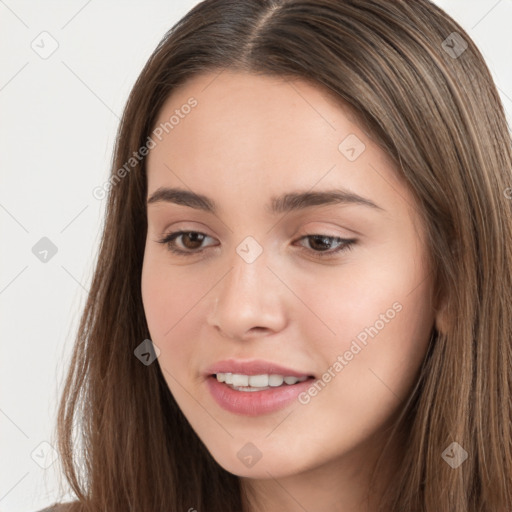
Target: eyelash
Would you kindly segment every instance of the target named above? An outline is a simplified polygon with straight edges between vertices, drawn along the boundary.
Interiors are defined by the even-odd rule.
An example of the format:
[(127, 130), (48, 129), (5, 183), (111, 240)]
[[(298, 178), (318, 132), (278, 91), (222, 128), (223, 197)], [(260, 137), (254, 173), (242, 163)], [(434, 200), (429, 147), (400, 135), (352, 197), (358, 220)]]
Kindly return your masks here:
[[(315, 255), (313, 257), (324, 258), (353, 249), (353, 245), (358, 241), (355, 239), (346, 239), (339, 237), (320, 234), (313, 234), (305, 235), (298, 239), (299, 240), (306, 239), (312, 237), (319, 237), (323, 239), (327, 239), (340, 242), (340, 246), (334, 250), (324, 251), (316, 251), (302, 246), (302, 250), (310, 251)], [(204, 233), (195, 231), (182, 231), (171, 232), (157, 242), (162, 244), (166, 244), (168, 251), (181, 256), (189, 256), (198, 254), (204, 251), (204, 249), (187, 251), (175, 248), (177, 247), (173, 243), (175, 239), (184, 234), (198, 234), (207, 237), (209, 236)]]

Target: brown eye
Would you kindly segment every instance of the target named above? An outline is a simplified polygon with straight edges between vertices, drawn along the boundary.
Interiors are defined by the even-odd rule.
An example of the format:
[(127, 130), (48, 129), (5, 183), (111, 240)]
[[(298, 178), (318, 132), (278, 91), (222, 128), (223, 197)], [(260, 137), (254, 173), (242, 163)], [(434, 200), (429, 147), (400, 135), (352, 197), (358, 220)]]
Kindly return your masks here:
[[(307, 239), (309, 248), (301, 244), (301, 248), (318, 257), (328, 257), (351, 249), (353, 245), (357, 242), (356, 239), (344, 239), (339, 237), (319, 234), (312, 234), (301, 237), (300, 241)], [(167, 245), (168, 250), (173, 253), (180, 255), (192, 255), (201, 253), (207, 246), (201, 246), (206, 238), (212, 238), (203, 233), (191, 231), (178, 231), (170, 233), (162, 239), (157, 242)]]
[(204, 239), (204, 234), (196, 232), (186, 232), (181, 235), (181, 240), (184, 247), (191, 250), (198, 249), (201, 245)]
[(340, 237), (318, 234), (312, 234), (301, 237), (300, 241), (307, 240), (309, 247), (307, 247), (301, 244), (301, 248), (307, 251), (317, 257), (326, 257), (333, 256), (348, 250), (351, 250), (353, 246), (357, 241), (356, 239), (345, 239)]
[(170, 233), (161, 240), (157, 242), (167, 245), (169, 251), (179, 254), (195, 254), (203, 251), (202, 244), (205, 238), (212, 238), (203, 233), (191, 231), (180, 231), (176, 232)]
[(314, 250), (323, 251), (328, 250), (331, 248), (333, 237), (331, 237), (320, 235), (312, 235), (308, 237), (310, 247)]

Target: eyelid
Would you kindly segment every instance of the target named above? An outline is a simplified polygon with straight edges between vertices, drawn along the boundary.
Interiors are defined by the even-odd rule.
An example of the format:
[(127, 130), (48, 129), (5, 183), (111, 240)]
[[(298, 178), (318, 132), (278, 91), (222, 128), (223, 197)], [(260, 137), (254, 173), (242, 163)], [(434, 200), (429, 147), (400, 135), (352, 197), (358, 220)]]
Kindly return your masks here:
[[(300, 236), (316, 234), (321, 234), (327, 236), (337, 237), (345, 239), (351, 239), (355, 237), (363, 237), (363, 234), (355, 230), (346, 228), (332, 222), (328, 222), (320, 220), (308, 222), (300, 227), (296, 236)], [(303, 232), (303, 235), (299, 234)], [(333, 227), (326, 227), (331, 226)]]
[(158, 229), (159, 232), (165, 235), (174, 232), (179, 231), (190, 232), (194, 232), (206, 234), (209, 236), (219, 236), (215, 234), (213, 235), (208, 235), (208, 232), (214, 233), (216, 232), (202, 222), (190, 219), (166, 224), (163, 229)]

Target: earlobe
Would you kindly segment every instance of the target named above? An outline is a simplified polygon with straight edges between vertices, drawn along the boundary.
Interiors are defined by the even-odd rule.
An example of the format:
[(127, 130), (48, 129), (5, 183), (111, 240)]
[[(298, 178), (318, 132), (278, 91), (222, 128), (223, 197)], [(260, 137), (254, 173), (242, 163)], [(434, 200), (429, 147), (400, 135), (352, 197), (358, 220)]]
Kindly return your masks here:
[(435, 322), (435, 326), (436, 330), (440, 333), (446, 334), (449, 330), (450, 323), (449, 318), (449, 314), (447, 302), (446, 300), (442, 300), (440, 306), (440, 307), (436, 309)]

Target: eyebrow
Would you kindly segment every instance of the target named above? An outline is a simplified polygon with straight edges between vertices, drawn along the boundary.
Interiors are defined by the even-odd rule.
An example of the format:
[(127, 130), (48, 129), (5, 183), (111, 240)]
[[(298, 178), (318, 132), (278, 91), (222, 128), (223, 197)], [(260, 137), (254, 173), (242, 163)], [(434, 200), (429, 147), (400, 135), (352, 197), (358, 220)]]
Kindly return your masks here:
[[(266, 207), (266, 211), (273, 215), (277, 214), (304, 209), (309, 207), (316, 206), (338, 204), (352, 204), (365, 206), (374, 209), (384, 211), (384, 209), (369, 199), (345, 189), (335, 189), (323, 191), (313, 192), (308, 191), (304, 192), (296, 192), (286, 193), (280, 196), (271, 198), (270, 202)], [(204, 195), (178, 188), (160, 187), (147, 199), (147, 205), (163, 202), (172, 203), (182, 205), (214, 214), (218, 212), (218, 208), (213, 200)]]

